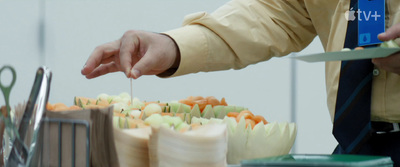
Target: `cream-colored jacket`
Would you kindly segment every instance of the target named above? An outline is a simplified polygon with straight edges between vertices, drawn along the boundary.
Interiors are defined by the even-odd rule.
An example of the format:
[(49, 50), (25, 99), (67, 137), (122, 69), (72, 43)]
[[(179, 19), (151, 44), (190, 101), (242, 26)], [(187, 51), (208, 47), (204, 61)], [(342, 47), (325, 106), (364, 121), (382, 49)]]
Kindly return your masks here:
[[(181, 61), (179, 67), (173, 76), (177, 76), (191, 73), (243, 68), (248, 65), (267, 60), (273, 57), (285, 56), (292, 52), (297, 52), (304, 48), (318, 35), (326, 52), (333, 51), (338, 51), (343, 48), (347, 24), (345, 14), (349, 7), (350, 0), (232, 0), (210, 14), (203, 12), (191, 14), (185, 17), (183, 27), (165, 32), (176, 41), (181, 53)], [(373, 78), (372, 105), (371, 120), (376, 121), (400, 122), (400, 76), (380, 69), (380, 73)], [(340, 69), (340, 62), (326, 62), (326, 84), (328, 100), (328, 106), (332, 119), (334, 113)], [(400, 21), (400, 0), (386, 0), (386, 28)]]

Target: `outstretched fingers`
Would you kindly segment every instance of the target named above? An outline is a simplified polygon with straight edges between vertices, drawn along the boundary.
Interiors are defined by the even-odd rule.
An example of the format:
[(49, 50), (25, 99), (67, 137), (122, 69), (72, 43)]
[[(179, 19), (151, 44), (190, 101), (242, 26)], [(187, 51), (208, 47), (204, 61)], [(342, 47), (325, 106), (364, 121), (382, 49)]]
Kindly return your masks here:
[(81, 71), (82, 74), (86, 76), (93, 72), (93, 70), (94, 70), (102, 64), (110, 62), (113, 56), (119, 53), (119, 40), (101, 45), (95, 48), (95, 49), (90, 56), (86, 62), (85, 65)]
[(86, 76), (87, 79), (91, 79), (94, 78), (110, 73), (119, 71), (119, 69), (117, 65), (113, 62), (107, 64), (103, 64), (94, 69), (92, 72), (87, 75)]

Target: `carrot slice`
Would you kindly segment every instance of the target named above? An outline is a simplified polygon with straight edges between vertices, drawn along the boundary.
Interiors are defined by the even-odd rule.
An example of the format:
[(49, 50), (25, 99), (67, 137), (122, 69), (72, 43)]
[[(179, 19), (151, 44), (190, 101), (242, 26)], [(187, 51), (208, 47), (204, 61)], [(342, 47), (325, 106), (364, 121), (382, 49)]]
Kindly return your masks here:
[(200, 100), (204, 100), (204, 97), (200, 96), (194, 96), (193, 99), (193, 101)]
[(227, 106), (228, 105), (225, 99), (226, 98), (222, 98), (220, 104), (221, 105)]
[(187, 99), (183, 99), (178, 101), (180, 103), (181, 103), (191, 106), (193, 106), (195, 103), (191, 100)]
[(240, 114), (237, 112), (230, 112), (226, 115), (229, 117), (231, 117), (235, 118)]
[(244, 110), (239, 113), (240, 114), (245, 114), (245, 113), (249, 114), (254, 117), (254, 115), (251, 111), (247, 110)]
[(240, 112), (236, 118), (236, 121), (239, 122), (242, 116), (243, 117), (246, 119), (250, 119), (253, 120), (254, 116), (251, 112), (247, 110), (242, 110), (244, 111)]
[(53, 111), (61, 111), (68, 110), (68, 106), (67, 106), (63, 103), (57, 103), (53, 105)]
[(215, 97), (212, 96), (210, 96), (205, 99), (207, 99), (207, 103), (212, 105), (213, 106), (220, 105), (219, 99), (218, 101)]
[(268, 123), (263, 116), (260, 115), (254, 116), (254, 120), (257, 125), (259, 122), (264, 122), (262, 123), (267, 124)]
[(73, 105), (69, 107), (69, 110), (81, 110), (82, 108), (76, 105)]
[(108, 101), (105, 99), (99, 99), (96, 103), (96, 105), (102, 106), (106, 107), (110, 105)]
[(254, 120), (250, 119), (245, 119), (246, 127), (246, 128), (250, 125), (252, 129), (253, 129), (256, 124)]
[(54, 106), (52, 104), (48, 103), (46, 105), (46, 109), (50, 111), (53, 110), (54, 110)]
[(167, 116), (165, 115), (173, 116), (173, 113), (166, 113), (162, 112), (161, 115), (162, 116)]
[(201, 112), (202, 112), (207, 105), (207, 101), (204, 99), (202, 100), (198, 100), (194, 101), (194, 103), (199, 105), (199, 108)]

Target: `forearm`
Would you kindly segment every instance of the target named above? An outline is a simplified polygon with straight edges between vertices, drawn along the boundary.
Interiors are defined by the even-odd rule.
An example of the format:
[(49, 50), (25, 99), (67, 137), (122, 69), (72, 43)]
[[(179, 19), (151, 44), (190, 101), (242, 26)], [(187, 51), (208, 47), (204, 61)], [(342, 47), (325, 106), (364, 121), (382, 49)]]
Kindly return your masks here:
[[(278, 4), (286, 2), (269, 0), (265, 2), (257, 1), (236, 0), (225, 5), (212, 14), (202, 13), (197, 13), (186, 16), (183, 27), (165, 33), (174, 39), (180, 50), (181, 58), (181, 62), (177, 71), (173, 76), (183, 75), (189, 73), (203, 72), (243, 68), (251, 64), (270, 59), (271, 57), (288, 55), (291, 52), (300, 50), (307, 46), (315, 36), (314, 30), (305, 10), (298, 4), (296, 8), (287, 4)], [(285, 13), (281, 10), (289, 10)]]

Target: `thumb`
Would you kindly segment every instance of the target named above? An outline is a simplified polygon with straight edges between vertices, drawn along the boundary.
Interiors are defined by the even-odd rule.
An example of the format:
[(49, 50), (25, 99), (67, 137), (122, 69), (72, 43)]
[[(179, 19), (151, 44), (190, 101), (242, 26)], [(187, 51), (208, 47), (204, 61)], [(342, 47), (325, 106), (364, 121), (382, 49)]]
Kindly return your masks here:
[(391, 27), (385, 32), (378, 35), (378, 39), (380, 39), (382, 41), (386, 41), (398, 38), (400, 35), (400, 24), (397, 24)]
[(149, 53), (146, 53), (133, 67), (131, 71), (131, 78), (132, 76), (135, 80), (136, 79), (143, 75), (149, 74), (149, 72), (153, 70), (157, 63), (157, 59), (154, 59), (156, 58), (150, 56)]
[(392, 39), (393, 39), (393, 34), (388, 32), (383, 32), (385, 33), (382, 33), (378, 35), (378, 39), (382, 41), (388, 41)]

